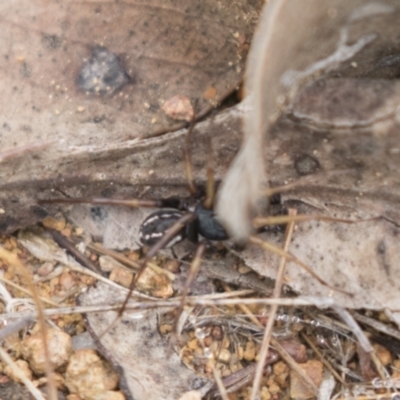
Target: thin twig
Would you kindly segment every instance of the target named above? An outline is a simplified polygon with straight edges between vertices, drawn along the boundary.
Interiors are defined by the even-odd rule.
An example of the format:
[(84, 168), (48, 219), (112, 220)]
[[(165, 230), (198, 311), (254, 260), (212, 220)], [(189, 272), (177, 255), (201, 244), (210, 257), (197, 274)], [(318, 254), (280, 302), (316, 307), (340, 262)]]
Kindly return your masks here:
[[(250, 299), (218, 299), (208, 298), (204, 299), (200, 297), (187, 297), (185, 303), (189, 306), (227, 306), (244, 304), (247, 305), (271, 305), (276, 304), (282, 306), (315, 306), (315, 301), (321, 301), (317, 298), (298, 298), (290, 299), (286, 298), (270, 299), (260, 299), (256, 298)], [(47, 316), (77, 313), (100, 312), (112, 311), (120, 309), (122, 303), (110, 305), (103, 304), (92, 306), (59, 308), (53, 309), (45, 309), (43, 313)], [(127, 310), (144, 310), (162, 307), (178, 307), (180, 304), (180, 298), (172, 298), (174, 299), (143, 302), (129, 302), (126, 307)], [(35, 316), (35, 314), (30, 312), (20, 312), (16, 313), (0, 314), (0, 320), (13, 319), (28, 316)], [(334, 303), (331, 298), (326, 298), (323, 304), (330, 306)]]
[[(87, 248), (96, 252), (103, 255), (107, 255), (112, 257), (123, 264), (127, 266), (137, 270), (141, 268), (141, 266), (139, 262), (132, 261), (122, 254), (112, 250), (104, 248), (100, 243), (88, 243)], [(164, 269), (153, 263), (148, 262), (147, 266), (153, 270), (153, 271), (167, 275), (170, 280), (174, 280), (176, 277), (173, 273)], [(130, 270), (129, 268), (126, 269)]]
[(32, 277), (25, 266), (20, 260), (17, 255), (1, 247), (0, 248), (0, 257), (9, 264), (17, 268), (18, 272), (24, 277), (31, 292), (32, 296), (37, 308), (38, 319), (40, 326), (40, 330), (45, 358), (45, 368), (48, 380), (47, 383), (49, 399), (52, 400), (57, 400), (57, 392), (54, 377), (54, 373), (53, 368), (50, 362), (50, 356), (49, 347), (47, 341), (47, 328), (43, 309), (36, 286), (34, 285)]
[(33, 385), (32, 381), (27, 378), (26, 376), (18, 366), (4, 350), (0, 347), (0, 356), (4, 362), (12, 368), (13, 372), (25, 386), (36, 400), (45, 400), (45, 399), (41, 392)]
[(213, 368), (213, 375), (219, 391), (219, 395), (221, 396), (222, 400), (229, 400), (228, 394), (226, 389), (222, 381), (215, 368)]
[[(272, 335), (273, 326), (275, 322), (275, 318), (278, 306), (276, 305), (271, 305), (268, 321), (265, 330), (262, 344), (259, 356), (259, 361), (254, 378), (250, 400), (256, 400), (257, 394), (258, 394), (264, 367), (265, 361), (267, 358)], [(287, 258), (282, 256), (281, 259), (273, 295), (274, 298), (279, 298), (281, 294), (281, 289), (282, 289), (286, 263)], [(287, 226), (285, 243), (283, 249), (286, 254), (289, 248), (295, 223), (292, 220)], [(296, 215), (296, 210), (293, 209), (289, 209), (289, 215), (292, 216)]]
[[(28, 290), (13, 282), (5, 278), (0, 276), (0, 281), (1, 281), (10, 286), (14, 288), (31, 297), (33, 297), (32, 293)], [(39, 299), (43, 302), (52, 306), (56, 307), (60, 307), (61, 306), (57, 303), (45, 298), (41, 296), (39, 296)]]
[(67, 251), (77, 262), (81, 264), (85, 267), (93, 271), (93, 272), (100, 273), (99, 268), (87, 257), (75, 248), (74, 244), (63, 235), (59, 232), (54, 229), (46, 228), (46, 229), (51, 235), (53, 239), (59, 246)]
[(342, 383), (342, 385), (347, 386), (347, 384), (344, 379), (340, 376), (330, 363), (323, 355), (317, 347), (313, 341), (313, 340), (303, 333), (301, 333), (301, 337), (307, 342), (314, 352), (320, 359), (323, 364), (325, 365), (338, 381)]

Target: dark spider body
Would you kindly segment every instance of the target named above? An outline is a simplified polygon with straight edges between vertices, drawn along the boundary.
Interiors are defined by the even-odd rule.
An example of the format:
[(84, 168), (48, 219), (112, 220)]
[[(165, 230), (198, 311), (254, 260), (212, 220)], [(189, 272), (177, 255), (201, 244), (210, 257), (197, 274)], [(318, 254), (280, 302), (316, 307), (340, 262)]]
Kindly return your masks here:
[[(201, 200), (192, 212), (194, 215), (194, 220), (184, 226), (174, 238), (168, 244), (168, 248), (179, 242), (187, 238), (193, 242), (198, 242), (198, 234), (209, 240), (216, 240), (221, 241), (229, 238), (222, 226), (218, 223), (212, 210), (207, 209), (203, 205)], [(147, 246), (151, 246), (161, 239), (168, 230), (174, 224), (186, 213), (191, 211), (183, 211), (168, 209), (162, 209), (150, 214), (143, 222), (140, 227), (139, 237), (142, 244)], [(182, 201), (178, 206), (178, 202), (176, 202), (177, 207), (187, 210), (187, 206)], [(171, 199), (168, 199), (169, 204), (171, 204)]]
[[(194, 217), (193, 221), (183, 226), (176, 236), (168, 243), (167, 248), (172, 246), (187, 238), (194, 243), (198, 243), (198, 234), (208, 240), (217, 241), (221, 241), (229, 239), (225, 230), (215, 217), (214, 211), (203, 206), (203, 200), (199, 201), (195, 207), (189, 207), (185, 199), (172, 197), (167, 199), (162, 200), (162, 206), (167, 207), (150, 214), (142, 223), (140, 227), (139, 236), (141, 243), (146, 246), (150, 247), (157, 243), (174, 224), (184, 215), (188, 213), (193, 213)], [(279, 195), (275, 195), (270, 201), (270, 210), (272, 215), (279, 215), (286, 214), (286, 209), (282, 207), (281, 200)], [(282, 232), (284, 228), (281, 224), (273, 227), (266, 227), (259, 229), (260, 232), (265, 231)]]

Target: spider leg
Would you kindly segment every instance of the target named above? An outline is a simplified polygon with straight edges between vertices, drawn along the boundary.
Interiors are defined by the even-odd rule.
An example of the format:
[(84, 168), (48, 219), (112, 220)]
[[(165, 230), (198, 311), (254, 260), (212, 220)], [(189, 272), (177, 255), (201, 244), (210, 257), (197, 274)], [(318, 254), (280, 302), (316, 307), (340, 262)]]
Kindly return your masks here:
[(160, 250), (168, 245), (177, 233), (179, 233), (186, 224), (189, 223), (196, 218), (196, 214), (188, 212), (180, 217), (165, 233), (148, 251), (145, 256), (140, 262), (140, 268), (132, 282), (129, 288), (129, 292), (125, 298), (123, 303), (115, 319), (106, 329), (100, 336), (100, 338), (102, 337), (113, 328), (122, 316), (126, 308), (128, 302), (136, 285), (138, 280), (143, 273), (147, 266), (147, 264), (156, 254)]
[(196, 186), (194, 182), (193, 165), (191, 155), (191, 150), (190, 152), (192, 133), (194, 128), (195, 122), (195, 115), (194, 115), (187, 133), (185, 142), (185, 146), (183, 151), (184, 161), (184, 169), (189, 191), (193, 195), (197, 195), (197, 190)]
[(208, 146), (209, 148), (208, 152), (207, 165), (207, 173), (206, 196), (203, 203), (205, 209), (213, 209), (215, 197), (215, 183), (213, 163), (213, 154), (212, 139), (210, 135), (207, 135)]

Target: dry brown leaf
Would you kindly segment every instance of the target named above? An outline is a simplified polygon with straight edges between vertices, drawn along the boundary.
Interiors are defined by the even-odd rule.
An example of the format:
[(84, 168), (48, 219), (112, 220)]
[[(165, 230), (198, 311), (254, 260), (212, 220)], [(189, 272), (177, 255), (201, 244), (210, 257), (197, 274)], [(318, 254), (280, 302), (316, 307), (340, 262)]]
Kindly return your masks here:
[[(196, 106), (196, 115), (203, 115), (237, 87), (242, 79), (245, 57), (262, 2), (234, 1), (173, 1), (169, 0), (140, 2), (131, 0), (120, 3), (83, 1), (79, 2), (34, 0), (26, 4), (22, 1), (6, 0), (0, 6), (1, 46), (3, 50), (0, 62), (2, 99), (0, 144), (2, 151), (12, 150), (17, 146), (28, 147), (26, 152), (2, 159), (0, 204), (1, 210), (0, 231), (11, 231), (45, 215), (44, 210), (33, 205), (39, 191), (108, 182), (123, 182), (124, 186), (168, 181), (169, 176), (162, 175), (167, 171), (152, 152), (158, 140), (148, 142), (143, 139), (183, 126), (167, 116), (162, 109), (163, 102), (176, 95), (186, 95)], [(211, 101), (203, 94), (211, 87), (217, 92)], [(166, 153), (175, 155), (172, 143)], [(155, 171), (158, 175), (151, 178), (148, 171)], [(47, 148), (39, 148), (41, 144), (47, 144)], [(176, 157), (181, 158), (180, 150)], [(165, 140), (163, 146), (169, 146)]]

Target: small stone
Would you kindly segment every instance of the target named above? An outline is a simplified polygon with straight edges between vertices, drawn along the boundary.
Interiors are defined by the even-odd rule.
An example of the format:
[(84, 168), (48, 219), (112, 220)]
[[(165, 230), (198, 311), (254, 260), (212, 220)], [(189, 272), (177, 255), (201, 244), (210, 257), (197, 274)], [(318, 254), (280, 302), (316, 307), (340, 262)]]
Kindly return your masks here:
[(73, 287), (75, 283), (73, 278), (71, 274), (68, 272), (64, 272), (59, 278), (59, 283), (63, 288), (64, 290), (68, 290), (72, 288)]
[(185, 393), (178, 399), (181, 400), (201, 400), (202, 398), (202, 394), (198, 391), (190, 391)]
[(71, 228), (67, 227), (63, 229), (62, 228), (61, 233), (62, 235), (69, 238), (71, 236), (72, 232)]
[(211, 100), (215, 98), (217, 93), (217, 91), (215, 87), (208, 87), (203, 93), (203, 98), (207, 100)]
[(284, 386), (286, 382), (290, 372), (288, 366), (284, 362), (280, 361), (273, 365), (273, 374), (274, 372), (276, 382), (282, 387)]
[(140, 256), (140, 252), (138, 251), (130, 251), (128, 255), (128, 259), (132, 261), (136, 261), (139, 260)]
[(181, 263), (180, 264), (179, 260), (172, 259), (167, 261), (166, 261), (164, 265), (163, 266), (164, 269), (168, 271), (173, 273), (177, 273), (179, 272)]
[(253, 270), (249, 267), (245, 265), (242, 265), (238, 267), (238, 272), (241, 274), (246, 274), (252, 272)]
[(118, 391), (104, 391), (106, 392), (99, 393), (93, 398), (87, 399), (83, 398), (83, 400), (125, 400), (125, 397), (122, 392)]
[(218, 356), (218, 361), (223, 362), (221, 363), (227, 364), (230, 362), (231, 358), (231, 353), (226, 349), (221, 349), (217, 356)]
[(176, 95), (167, 100), (162, 107), (162, 109), (167, 115), (173, 119), (178, 120), (184, 120), (189, 122), (193, 119), (194, 111), (189, 98), (185, 96), (181, 95)]
[[(24, 360), (19, 359), (15, 361), (16, 366), (19, 368), (24, 375), (26, 377), (30, 380), (32, 380), (32, 372), (30, 368), (28, 363)], [(22, 383), (22, 382), (19, 377), (19, 376), (11, 365), (6, 365), (3, 372), (13, 380), (17, 382)]]
[(261, 397), (261, 400), (270, 400), (272, 396), (267, 387), (263, 386), (261, 389), (260, 393)]
[(390, 351), (389, 351), (384, 347), (378, 344), (374, 344), (373, 346), (375, 353), (383, 365), (384, 366), (388, 366), (392, 361), (392, 357)]
[(83, 229), (80, 227), (76, 227), (74, 230), (75, 235), (80, 236), (83, 234)]
[(273, 381), (273, 383), (272, 381), (268, 387), (268, 390), (271, 395), (273, 395), (281, 392), (281, 388), (280, 387), (277, 383)]
[[(55, 384), (58, 390), (59, 389), (65, 389), (65, 380), (62, 375), (58, 373), (54, 373), (53, 377), (54, 379)], [(44, 376), (35, 381), (35, 384), (38, 386), (42, 386), (48, 383), (48, 380), (47, 376)]]
[[(61, 331), (54, 329), (47, 329), (47, 344), (50, 355), (50, 361), (53, 367), (56, 369), (66, 364), (72, 351), (71, 338), (69, 335)], [(23, 341), (22, 352), (23, 357), (27, 360), (32, 370), (38, 374), (44, 374), (46, 369), (45, 364), (46, 363), (41, 332), (38, 332), (30, 336), (29, 336)]]
[(49, 216), (42, 220), (42, 223), (45, 227), (53, 229), (57, 231), (61, 231), (65, 228), (66, 224), (66, 220), (64, 218), (60, 218), (60, 219), (53, 217)]
[(168, 324), (164, 324), (159, 326), (159, 330), (162, 335), (168, 334), (168, 333), (172, 332), (173, 327), (171, 326), (173, 325)]
[(66, 400), (82, 400), (80, 396), (76, 394), (70, 394), (66, 396)]
[(141, 275), (138, 280), (136, 284), (137, 288), (146, 292), (150, 294), (155, 297), (163, 298), (167, 298), (171, 297), (174, 293), (171, 282), (167, 275), (163, 273), (158, 273), (149, 268), (146, 268)]
[(198, 339), (196, 338), (192, 339), (188, 344), (188, 346), (189, 348), (194, 350), (194, 349), (198, 348), (199, 344), (198, 343)]
[(223, 336), (223, 332), (221, 327), (219, 326), (215, 326), (212, 328), (211, 335), (215, 340), (221, 340)]
[(100, 269), (104, 272), (110, 272), (116, 267), (126, 270), (123, 265), (112, 257), (107, 255), (103, 255), (105, 256), (100, 256), (99, 259)]
[(249, 341), (246, 345), (246, 348), (243, 354), (243, 359), (247, 361), (251, 361), (255, 359), (256, 351), (256, 346), (254, 342), (253, 341)]
[(133, 279), (133, 274), (125, 269), (117, 266), (112, 269), (112, 270), (109, 277), (110, 280), (120, 284), (125, 287), (129, 288), (131, 284)]
[[(315, 396), (311, 388), (306, 385), (302, 379), (293, 369), (290, 373), (290, 397), (300, 400), (304, 400), (316, 397)], [(318, 388), (321, 385), (323, 377), (323, 365), (320, 361), (316, 360), (309, 360), (308, 362), (303, 364), (299, 364), (299, 365), (311, 379)]]
[(66, 385), (71, 393), (75, 393), (79, 395), (82, 400), (109, 399), (112, 397), (98, 397), (105, 393), (106, 391), (109, 396), (109, 392), (116, 388), (118, 384), (118, 376), (113, 370), (109, 364), (101, 359), (94, 350), (87, 349), (77, 351), (71, 356), (65, 373)]
[(55, 264), (51, 262), (46, 262), (40, 266), (37, 271), (37, 274), (40, 276), (46, 276), (51, 273), (54, 269)]
[(306, 363), (308, 359), (306, 346), (299, 342), (298, 340), (292, 339), (293, 340), (288, 340), (280, 341), (281, 346), (283, 347), (296, 362), (302, 364), (302, 363)]

